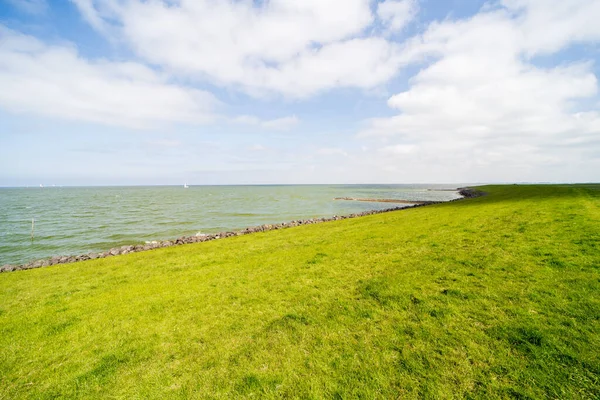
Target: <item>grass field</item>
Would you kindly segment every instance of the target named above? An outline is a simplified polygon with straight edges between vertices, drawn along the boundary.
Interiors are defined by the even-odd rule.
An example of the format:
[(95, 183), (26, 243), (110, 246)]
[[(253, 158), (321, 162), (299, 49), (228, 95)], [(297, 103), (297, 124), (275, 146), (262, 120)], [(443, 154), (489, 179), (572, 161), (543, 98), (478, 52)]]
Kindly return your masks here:
[(144, 399), (196, 398), (234, 399), (239, 398), (375, 399), (379, 398), (584, 399), (600, 398), (600, 185), (486, 186), (485, 197), (352, 219), (33, 270), (0, 274), (0, 399), (101, 398)]

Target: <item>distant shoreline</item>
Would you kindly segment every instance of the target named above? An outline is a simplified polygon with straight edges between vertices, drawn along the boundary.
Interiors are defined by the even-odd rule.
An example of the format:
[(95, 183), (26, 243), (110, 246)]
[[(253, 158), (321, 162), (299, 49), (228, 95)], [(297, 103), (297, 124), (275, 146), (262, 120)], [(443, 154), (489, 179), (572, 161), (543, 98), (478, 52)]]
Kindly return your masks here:
[(8, 264), (0, 267), (0, 273), (33, 269), (90, 260), (115, 256), (150, 250), (187, 244), (197, 243), (260, 232), (283, 229), (299, 226), (347, 219), (408, 209), (430, 205), (446, 203), (481, 196), (486, 193), (468, 187), (455, 189), (463, 197), (447, 201), (412, 201), (396, 199), (369, 199), (337, 198), (333, 200), (341, 200), (413, 204), (405, 207), (395, 207), (379, 210), (371, 210), (347, 215), (299, 220), (282, 223), (268, 224), (243, 229), (236, 232), (231, 231), (191, 236), (184, 236), (174, 240), (153, 241), (145, 244), (129, 245), (113, 248), (103, 252), (86, 254), (75, 256), (55, 256), (30, 262), (25, 264), (17, 265)]

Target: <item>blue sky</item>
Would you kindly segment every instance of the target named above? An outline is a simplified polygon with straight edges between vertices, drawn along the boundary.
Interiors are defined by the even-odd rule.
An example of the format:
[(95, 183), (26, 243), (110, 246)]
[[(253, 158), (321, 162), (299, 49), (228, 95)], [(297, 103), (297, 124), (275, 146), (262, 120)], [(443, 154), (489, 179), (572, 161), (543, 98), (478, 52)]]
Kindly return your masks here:
[(507, 0), (486, 2), (471, 0), (311, 0), (297, 1), (153, 0), (0, 0), (0, 186), (64, 185), (330, 183), (575, 182), (600, 181), (600, 101), (598, 85), (600, 46), (600, 0)]

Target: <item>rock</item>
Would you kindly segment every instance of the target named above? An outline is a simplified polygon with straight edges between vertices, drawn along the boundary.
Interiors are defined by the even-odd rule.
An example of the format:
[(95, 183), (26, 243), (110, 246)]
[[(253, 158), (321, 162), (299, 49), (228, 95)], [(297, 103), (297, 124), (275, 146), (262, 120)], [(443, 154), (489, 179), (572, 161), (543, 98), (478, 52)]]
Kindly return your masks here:
[(7, 264), (5, 265), (4, 265), (0, 268), (0, 272), (11, 272), (15, 270), (16, 266)]
[(95, 259), (99, 258), (99, 255), (96, 253), (89, 253), (89, 255), (88, 255), (90, 259)]
[(484, 193), (480, 191), (470, 188), (458, 188), (458, 193), (465, 198), (473, 198), (482, 196)]

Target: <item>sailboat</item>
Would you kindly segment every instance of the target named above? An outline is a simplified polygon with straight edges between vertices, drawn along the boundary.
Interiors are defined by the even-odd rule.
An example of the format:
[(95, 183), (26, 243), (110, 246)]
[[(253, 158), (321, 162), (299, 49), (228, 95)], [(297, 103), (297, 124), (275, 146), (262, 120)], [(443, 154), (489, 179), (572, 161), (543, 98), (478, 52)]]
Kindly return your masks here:
[(183, 187), (185, 188), (183, 189), (188, 189), (189, 187), (186, 182)]

